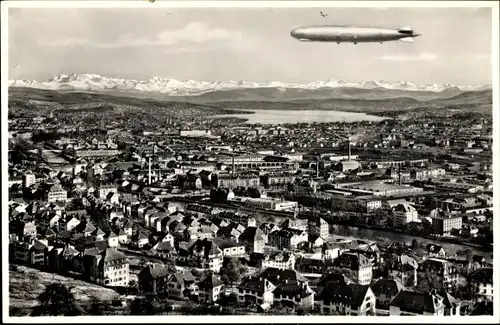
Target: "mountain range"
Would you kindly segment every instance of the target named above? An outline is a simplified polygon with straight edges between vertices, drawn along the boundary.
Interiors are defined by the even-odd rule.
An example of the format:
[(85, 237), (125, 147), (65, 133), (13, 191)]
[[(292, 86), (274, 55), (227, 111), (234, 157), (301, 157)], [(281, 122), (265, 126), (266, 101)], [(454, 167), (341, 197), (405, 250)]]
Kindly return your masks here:
[(395, 82), (377, 81), (354, 82), (339, 80), (318, 81), (307, 83), (261, 82), (237, 81), (211, 81), (179, 80), (155, 77), (147, 81), (141, 81), (119, 78), (114, 78), (93, 74), (63, 74), (43, 82), (24, 80), (9, 80), (9, 87), (32, 88), (38, 89), (53, 90), (61, 92), (85, 92), (137, 97), (142, 97), (166, 100), (183, 100), (207, 102), (226, 101), (291, 101), (305, 99), (356, 99), (381, 100), (404, 97), (420, 100), (430, 100), (442, 98), (450, 98), (466, 92), (480, 92), (492, 90), (490, 85), (417, 84), (404, 81)]

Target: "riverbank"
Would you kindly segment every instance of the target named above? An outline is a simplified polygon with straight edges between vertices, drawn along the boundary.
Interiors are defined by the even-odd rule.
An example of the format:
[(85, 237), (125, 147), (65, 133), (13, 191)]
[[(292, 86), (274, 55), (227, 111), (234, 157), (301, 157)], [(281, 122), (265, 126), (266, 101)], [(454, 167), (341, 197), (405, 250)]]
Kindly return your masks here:
[(485, 250), (482, 245), (473, 243), (466, 241), (466, 239), (462, 238), (441, 237), (423, 236), (420, 235), (407, 233), (401, 230), (396, 229), (389, 227), (375, 226), (361, 225), (363, 224), (353, 226), (338, 224), (344, 226), (355, 228), (363, 228), (367, 229), (383, 231), (392, 233), (396, 233), (408, 235), (418, 237), (424, 239), (430, 240), (434, 242), (443, 242), (455, 244), (463, 245), (475, 248), (481, 250), (485, 252), (490, 252), (489, 250)]
[(379, 229), (383, 227), (370, 228), (363, 226), (352, 226), (348, 225), (332, 224), (333, 235), (374, 241), (378, 238), (385, 238), (393, 242), (400, 242), (409, 243), (414, 239), (422, 243), (426, 244), (430, 243), (437, 244), (443, 247), (447, 253), (447, 255), (453, 255), (462, 250), (471, 249), (472, 253), (476, 255), (483, 256), (489, 260), (493, 260), (493, 252), (484, 250), (481, 246), (478, 247), (473, 244), (465, 242), (450, 242), (441, 238), (428, 238), (416, 235), (409, 234), (399, 231), (394, 231), (394, 229)]

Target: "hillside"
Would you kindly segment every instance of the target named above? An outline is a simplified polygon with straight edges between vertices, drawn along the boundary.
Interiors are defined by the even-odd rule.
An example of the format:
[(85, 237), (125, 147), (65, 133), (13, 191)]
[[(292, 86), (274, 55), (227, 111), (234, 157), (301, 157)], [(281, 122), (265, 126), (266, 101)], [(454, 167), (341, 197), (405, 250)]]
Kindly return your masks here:
[[(393, 112), (424, 109), (426, 110), (458, 108), (467, 111), (474, 112), (478, 110), (486, 114), (491, 114), (492, 94), (491, 90), (465, 92), (451, 97), (428, 100), (420, 100), (406, 96), (382, 99), (350, 98), (306, 98), (291, 100), (283, 100), (278, 97), (271, 100), (219, 100), (207, 103), (194, 96), (190, 97), (191, 101), (172, 101), (94, 93), (80, 92), (62, 92), (58, 91), (16, 87), (9, 89), (9, 107), (18, 107), (29, 110), (74, 110), (99, 112), (114, 111), (119, 112), (144, 114), (145, 113), (176, 117), (220, 115), (232, 113), (231, 109), (241, 109), (254, 110), (258, 109), (309, 110), (328, 110), (358, 112), (381, 115), (385, 112)], [(342, 92), (349, 93), (353, 89), (343, 88)], [(256, 92), (264, 91), (261, 89), (252, 89)], [(302, 90), (293, 90), (298, 93)]]
[(97, 300), (109, 302), (120, 297), (118, 293), (113, 290), (82, 281), (56, 274), (41, 272), (35, 269), (22, 266), (17, 266), (17, 271), (9, 267), (9, 304), (10, 308), (31, 308), (38, 305), (37, 297), (45, 290), (46, 285), (56, 282), (64, 283), (68, 288), (72, 288), (71, 291), (79, 303), (88, 303)]

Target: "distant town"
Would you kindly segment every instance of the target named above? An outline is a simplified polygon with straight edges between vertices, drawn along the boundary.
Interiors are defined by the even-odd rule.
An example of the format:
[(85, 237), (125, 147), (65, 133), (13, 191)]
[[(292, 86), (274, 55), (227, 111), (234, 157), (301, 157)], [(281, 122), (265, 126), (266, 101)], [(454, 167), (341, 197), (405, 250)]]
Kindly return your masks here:
[[(228, 111), (186, 103), (144, 106), (114, 102), (112, 98), (65, 104), (27, 91), (28, 95), (9, 98), (9, 259), (11, 316), (56, 315), (347, 315), (351, 316), (446, 315), (492, 315), (493, 286), (492, 247), (493, 242), (492, 115), (467, 113), (463, 106), (441, 110), (402, 111), (380, 121), (277, 124), (249, 124), (237, 119), (210, 116)], [(56, 293), (63, 304), (48, 303)]]

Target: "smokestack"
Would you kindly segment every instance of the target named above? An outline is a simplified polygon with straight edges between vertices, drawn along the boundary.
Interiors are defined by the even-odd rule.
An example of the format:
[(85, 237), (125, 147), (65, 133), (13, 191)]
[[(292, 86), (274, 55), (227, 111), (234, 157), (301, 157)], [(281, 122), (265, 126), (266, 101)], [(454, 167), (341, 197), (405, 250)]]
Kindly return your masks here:
[(398, 185), (401, 185), (401, 164), (399, 164), (398, 175)]
[(148, 177), (148, 183), (150, 186), (151, 182), (151, 156), (149, 156), (148, 167), (148, 172), (149, 170)]
[(234, 150), (232, 152), (232, 167), (231, 171), (232, 175), (234, 175), (235, 165)]
[(348, 141), (348, 161), (351, 161), (351, 145), (350, 136), (349, 134)]

